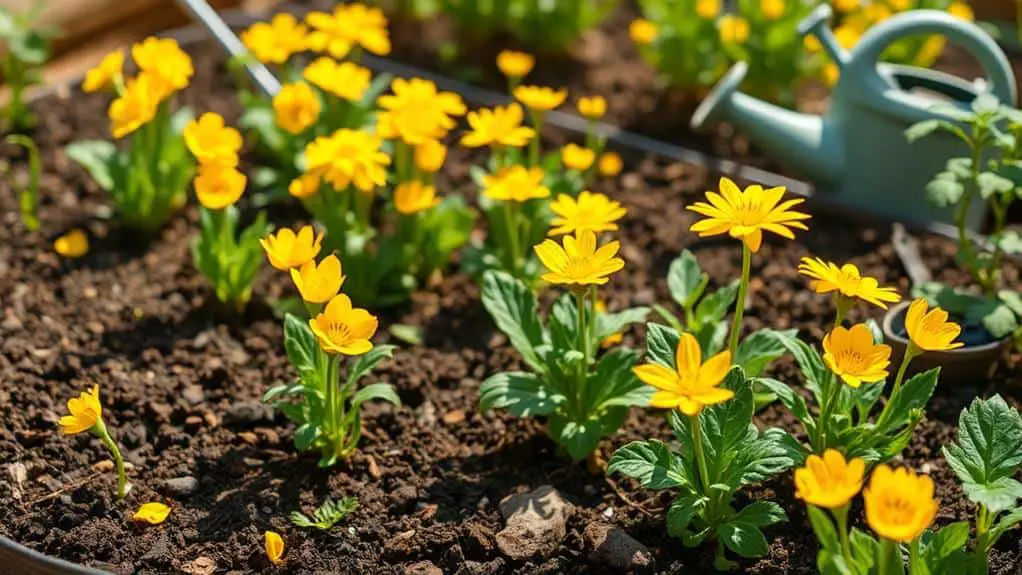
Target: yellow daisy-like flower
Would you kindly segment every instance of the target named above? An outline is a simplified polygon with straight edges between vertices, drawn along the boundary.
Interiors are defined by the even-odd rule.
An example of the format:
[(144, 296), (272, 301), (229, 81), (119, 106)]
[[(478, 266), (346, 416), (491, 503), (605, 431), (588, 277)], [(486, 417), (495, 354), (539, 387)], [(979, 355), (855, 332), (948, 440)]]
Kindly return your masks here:
[(852, 49), (858, 42), (861, 37), (863, 31), (857, 27), (849, 24), (845, 24), (836, 28), (834, 32), (835, 37), (839, 45), (846, 50)]
[(689, 228), (703, 237), (727, 233), (745, 243), (752, 252), (758, 251), (761, 244), (763, 231), (768, 231), (789, 239), (794, 239), (793, 229), (808, 230), (803, 222), (812, 216), (789, 209), (805, 201), (801, 198), (779, 202), (785, 193), (785, 187), (765, 189), (759, 185), (751, 185), (743, 191), (730, 179), (722, 177), (720, 181), (720, 194), (710, 191), (705, 194), (709, 203), (699, 202), (687, 208), (706, 217)]
[(827, 449), (822, 456), (811, 455), (807, 458), (805, 467), (797, 469), (794, 473), (795, 497), (804, 501), (808, 504), (828, 509), (839, 509), (845, 507), (858, 494), (862, 487), (866, 463), (860, 458), (854, 458), (848, 462), (838, 450)]
[(290, 195), (301, 200), (311, 197), (318, 192), (321, 184), (321, 176), (317, 174), (305, 174), (293, 180), (289, 185), (288, 190)]
[(276, 125), (291, 134), (296, 135), (303, 132), (316, 123), (321, 112), (321, 102), (308, 83), (302, 82), (283, 85), (279, 92), (273, 97), (272, 104), (275, 114)]
[(390, 156), (381, 150), (382, 141), (379, 136), (362, 130), (340, 129), (331, 136), (319, 137), (306, 147), (305, 156), (308, 172), (320, 175), (338, 190), (344, 190), (351, 184), (361, 191), (368, 193), (387, 183), (387, 167), (391, 161)]
[(283, 557), (285, 546), (283, 539), (279, 534), (273, 531), (266, 531), (264, 534), (264, 546), (266, 555), (270, 562), (276, 565), (283, 563)]
[(782, 17), (786, 9), (786, 5), (785, 0), (760, 0), (760, 11), (764, 18), (768, 20), (776, 20)]
[(648, 45), (654, 42), (659, 33), (657, 25), (650, 21), (645, 19), (640, 18), (631, 22), (629, 26), (629, 36), (632, 41), (639, 45)]
[(436, 206), (440, 203), (440, 199), (436, 195), (436, 190), (434, 186), (426, 185), (419, 181), (414, 180), (399, 184), (395, 190), (394, 195), (394, 203), (395, 207), (399, 213), (407, 215), (415, 214), (432, 208)]
[(323, 312), (309, 320), (310, 327), (325, 352), (333, 354), (354, 355), (361, 355), (370, 351), (373, 347), (371, 340), (378, 327), (378, 319), (364, 309), (353, 307), (350, 298), (342, 293), (331, 298)]
[(598, 162), (598, 169), (601, 175), (607, 177), (613, 177), (619, 175), (623, 169), (623, 161), (620, 155), (613, 151), (602, 154)]
[(100, 402), (98, 385), (93, 385), (91, 389), (80, 393), (79, 397), (68, 400), (67, 405), (69, 414), (61, 417), (58, 422), (62, 432), (66, 435), (76, 434), (91, 430), (102, 421), (102, 407)]
[(544, 173), (542, 169), (537, 167), (529, 168), (519, 165), (515, 165), (500, 171), (496, 174), (483, 176), (483, 195), (492, 200), (502, 201), (525, 202), (531, 199), (544, 198), (550, 196), (550, 189), (543, 185)]
[(556, 108), (563, 104), (567, 97), (567, 91), (562, 89), (557, 90), (544, 86), (520, 86), (515, 88), (513, 94), (516, 99), (528, 108), (537, 111), (548, 111)]
[(619, 242), (613, 241), (598, 247), (596, 235), (592, 231), (582, 230), (573, 235), (566, 235), (563, 239), (563, 247), (549, 238), (533, 248), (542, 263), (549, 271), (541, 276), (548, 283), (584, 288), (591, 285), (603, 285), (609, 280), (609, 276), (624, 267), (624, 261), (616, 256), (620, 246)]
[(891, 349), (889, 345), (875, 343), (871, 332), (865, 324), (857, 324), (848, 329), (838, 325), (823, 338), (824, 360), (826, 366), (846, 383), (854, 388), (858, 388), (863, 382), (870, 383), (886, 380), (889, 374), (887, 369), (890, 362)]
[(618, 202), (610, 199), (602, 194), (582, 191), (577, 198), (564, 194), (559, 195), (550, 207), (555, 217), (551, 221), (551, 229), (547, 235), (573, 234), (580, 230), (587, 230), (597, 233), (619, 230), (617, 223), (628, 211)]
[(358, 3), (337, 5), (332, 14), (321, 12), (312, 12), (306, 17), (306, 21), (313, 30), (308, 37), (308, 44), (312, 50), (327, 53), (334, 58), (339, 59), (345, 58), (354, 47), (359, 46), (376, 55), (385, 56), (391, 52), (391, 44), (387, 28), (387, 19), (380, 8), (370, 8)]
[(597, 120), (601, 118), (606, 114), (607, 108), (607, 100), (599, 95), (591, 97), (583, 97), (578, 100), (577, 107), (580, 114), (584, 117), (591, 120)]
[(500, 71), (506, 76), (510, 78), (519, 79), (527, 75), (533, 69), (535, 62), (535, 57), (528, 53), (510, 50), (503, 50), (498, 54), (497, 61), (497, 65)]
[(236, 203), (244, 193), (247, 181), (247, 177), (235, 168), (216, 164), (200, 166), (199, 172), (194, 181), (194, 185), (197, 198), (202, 206), (210, 210), (222, 210)]
[(731, 366), (731, 355), (729, 351), (722, 352), (702, 362), (701, 348), (695, 337), (686, 332), (681, 334), (675, 356), (676, 368), (672, 369), (658, 364), (646, 364), (632, 369), (636, 376), (645, 383), (657, 389), (651, 398), (650, 405), (657, 408), (678, 409), (688, 416), (698, 415), (704, 407), (724, 402), (734, 397), (734, 391), (720, 387)]
[(877, 306), (883, 309), (887, 309), (887, 303), (897, 303), (902, 299), (894, 287), (880, 287), (878, 282), (875, 278), (862, 276), (858, 268), (849, 262), (839, 268), (836, 264), (817, 258), (803, 257), (797, 271), (813, 280), (810, 285), (815, 292), (819, 294), (836, 293), (842, 297), (851, 299), (857, 298)]
[(595, 152), (591, 149), (579, 146), (573, 143), (569, 143), (561, 149), (561, 159), (564, 166), (572, 170), (583, 171), (587, 170), (591, 167), (595, 160)]
[(131, 134), (154, 118), (157, 112), (160, 101), (159, 93), (155, 89), (151, 79), (147, 74), (142, 74), (134, 78), (128, 80), (123, 94), (119, 97), (112, 101), (108, 109), (108, 116), (111, 123), (111, 132), (114, 138), (119, 139)]
[(721, 40), (725, 43), (732, 44), (740, 44), (747, 41), (750, 31), (749, 24), (747, 20), (739, 16), (731, 14), (726, 14), (718, 20), (719, 31)]
[(123, 68), (125, 56), (123, 51), (119, 50), (107, 54), (97, 66), (89, 70), (86, 75), (82, 84), (82, 90), (87, 93), (90, 93), (106, 89), (114, 85), (123, 74)]
[(87, 254), (89, 249), (89, 244), (87, 234), (81, 229), (75, 228), (55, 240), (53, 244), (54, 251), (63, 257), (72, 259), (81, 257)]
[(443, 165), (447, 154), (447, 147), (436, 140), (426, 140), (415, 147), (413, 155), (413, 160), (416, 166), (420, 171), (430, 174), (438, 172)]
[(343, 284), (345, 277), (342, 272), (342, 265), (336, 255), (330, 254), (317, 265), (314, 259), (303, 264), (298, 268), (291, 268), (290, 272), (292, 279), (302, 298), (306, 302), (314, 304), (322, 304), (327, 302), (337, 294)]
[(278, 270), (287, 271), (293, 268), (299, 267), (310, 261), (314, 260), (320, 251), (323, 238), (323, 234), (316, 234), (312, 226), (307, 225), (301, 228), (297, 234), (289, 228), (280, 229), (275, 235), (271, 234), (259, 241), (264, 250), (271, 265)]
[(226, 125), (223, 117), (216, 113), (206, 112), (199, 119), (190, 121), (183, 130), (183, 138), (186, 145), (189, 150), (201, 165), (215, 164), (226, 167), (235, 167), (238, 163), (238, 154), (243, 144), (243, 140), (239, 131), (232, 127)]
[(918, 474), (906, 468), (893, 469), (881, 463), (873, 472), (869, 485), (863, 492), (867, 522), (872, 530), (882, 537), (901, 543), (910, 543), (920, 535), (933, 523), (939, 503), (933, 498), (934, 490), (933, 482), (930, 477)]
[(241, 33), (240, 38), (246, 47), (256, 59), (263, 63), (270, 64), (285, 64), (292, 55), (302, 52), (307, 48), (308, 41), (307, 36), (308, 28), (297, 20), (292, 14), (280, 13), (274, 16), (270, 22), (257, 22)]
[(132, 517), (136, 521), (156, 525), (163, 523), (167, 518), (171, 512), (171, 508), (163, 503), (154, 502), (142, 504)]
[(351, 62), (338, 62), (328, 57), (320, 57), (304, 68), (303, 77), (310, 83), (316, 86), (325, 92), (348, 101), (357, 102), (362, 99), (371, 82), (371, 73), (369, 69), (360, 66)]
[(440, 140), (457, 125), (454, 117), (465, 115), (467, 109), (461, 97), (456, 93), (439, 91), (433, 82), (419, 78), (404, 79), (396, 78), (391, 85), (392, 93), (381, 95), (376, 102), (383, 111), (378, 116), (378, 130), (382, 137), (389, 139), (399, 138), (407, 144), (416, 146), (430, 140)]
[(498, 106), (492, 109), (482, 109), (468, 113), (467, 118), (471, 131), (464, 135), (461, 140), (461, 144), (466, 147), (499, 146), (521, 147), (526, 145), (536, 134), (535, 130), (529, 127), (521, 125), (524, 117), (524, 111), (516, 102), (503, 107)]
[(956, 1), (949, 6), (947, 10), (949, 14), (956, 17), (970, 22), (975, 20), (975, 14), (972, 8), (966, 2)]
[(948, 312), (938, 307), (928, 311), (928, 301), (922, 298), (913, 301), (910, 305), (905, 318), (905, 326), (911, 341), (919, 350), (930, 351), (946, 351), (962, 347), (964, 343), (953, 341), (961, 334), (961, 326), (953, 322), (948, 321)]
[(832, 0), (832, 4), (835, 9), (839, 12), (846, 13), (854, 11), (858, 9), (860, 5), (860, 0)]
[(720, 0), (697, 0), (696, 7), (696, 12), (699, 17), (704, 20), (711, 20), (717, 17), (720, 11)]
[(131, 50), (133, 59), (143, 74), (150, 76), (161, 101), (174, 92), (185, 88), (194, 74), (194, 70), (191, 58), (180, 47), (176, 40), (169, 38), (161, 38), (149, 37), (142, 42), (134, 44)]

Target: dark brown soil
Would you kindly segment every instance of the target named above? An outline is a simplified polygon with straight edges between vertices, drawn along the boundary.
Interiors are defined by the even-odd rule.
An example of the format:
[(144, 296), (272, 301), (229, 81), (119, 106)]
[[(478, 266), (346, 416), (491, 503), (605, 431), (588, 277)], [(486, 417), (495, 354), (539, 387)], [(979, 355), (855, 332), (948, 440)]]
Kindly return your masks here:
[[(708, 573), (711, 557), (702, 549), (690, 550), (666, 536), (663, 515), (673, 493), (643, 491), (629, 481), (594, 476), (556, 456), (541, 422), (476, 410), (479, 382), (497, 371), (521, 367), (516, 354), (492, 326), (471, 280), (454, 269), (434, 292), (416, 293), (409, 304), (384, 316), (381, 324), (410, 323), (426, 328), (425, 346), (404, 345), (376, 376), (397, 386), (404, 407), (367, 406), (361, 450), (346, 464), (330, 470), (318, 469), (315, 456), (296, 454), (286, 419), (261, 408), (260, 397), (270, 386), (293, 377), (283, 352), (281, 326), (265, 301), (292, 292), (287, 276), (267, 268), (259, 279), (255, 300), (243, 317), (218, 317), (206, 285), (191, 266), (187, 245), (196, 228), (193, 211), (176, 218), (148, 245), (103, 219), (105, 196), (60, 150), (71, 140), (105, 135), (105, 98), (76, 94), (70, 99), (48, 98), (37, 105), (43, 124), (37, 133), (47, 171), (43, 184), (42, 232), (26, 233), (6, 183), (0, 193), (0, 400), (5, 416), (0, 429), (0, 533), (45, 553), (119, 573), (403, 573), (425, 560), (447, 573), (574, 573), (607, 571), (590, 561), (582, 531), (592, 521), (608, 517), (653, 551), (659, 573)], [(664, 279), (669, 261), (683, 248), (692, 248), (717, 284), (738, 274), (739, 248), (731, 241), (701, 241), (687, 230), (695, 216), (683, 209), (716, 181), (704, 168), (646, 159), (632, 162), (624, 176), (601, 187), (630, 208), (621, 236), (626, 267), (603, 292), (611, 309), (670, 301)], [(799, 257), (810, 254), (857, 263), (863, 271), (906, 290), (909, 283), (892, 247), (888, 228), (817, 211), (810, 231), (794, 242), (768, 242), (756, 257), (748, 329), (797, 327), (813, 341), (834, 312), (826, 300), (809, 292), (795, 270)], [(940, 388), (926, 419), (904, 461), (933, 475), (943, 504), (937, 522), (969, 519), (970, 510), (938, 450), (952, 435), (958, 411), (976, 394), (1018, 395), (1022, 356), (1005, 354), (989, 378), (977, 377), (974, 387)], [(550, 558), (514, 563), (496, 548), (493, 535), (504, 527), (497, 503), (508, 494), (552, 484), (574, 505), (566, 539)], [(776, 498), (790, 515), (790, 522), (768, 530), (770, 556), (742, 563), (742, 573), (775, 575), (813, 573), (816, 546), (788, 475), (749, 491), (748, 498)], [(61, 435), (55, 425), (67, 399), (96, 382), (101, 385), (106, 422), (131, 463), (134, 489), (124, 502), (113, 499), (113, 474), (100, 470), (108, 455), (94, 437)], [(185, 102), (235, 118), (238, 110), (222, 69), (209, 56), (197, 59), (198, 74)], [(349, 519), (329, 532), (297, 529), (285, 517), (295, 509), (312, 510), (326, 497), (357, 496), (360, 506)], [(660, 414), (635, 408), (622, 432), (601, 446), (604, 454), (634, 438), (671, 436)], [(921, 237), (925, 262), (947, 282), (963, 282), (953, 263), (954, 245), (943, 237)], [(93, 249), (81, 260), (61, 260), (51, 250), (51, 240), (76, 224), (88, 229)], [(142, 502), (166, 501), (174, 510), (162, 526), (138, 527), (129, 518)], [(993, 573), (1015, 574), (1021, 557), (1015, 537), (1006, 536), (994, 552)], [(263, 555), (262, 532), (270, 528), (286, 535), (286, 564), (273, 569)], [(466, 154), (457, 151), (446, 168), (446, 194), (468, 189)], [(164, 491), (163, 480), (194, 476), (199, 490), (186, 497)], [(759, 424), (792, 427), (789, 415), (774, 405), (760, 414)], [(786, 359), (774, 368), (777, 376), (796, 385), (797, 369)], [(303, 216), (283, 207), (273, 217), (289, 225)], [(642, 331), (626, 335), (625, 344), (643, 346)], [(1019, 286), (1018, 268), (1006, 272), (1006, 281)], [(856, 320), (874, 310), (856, 309)]]

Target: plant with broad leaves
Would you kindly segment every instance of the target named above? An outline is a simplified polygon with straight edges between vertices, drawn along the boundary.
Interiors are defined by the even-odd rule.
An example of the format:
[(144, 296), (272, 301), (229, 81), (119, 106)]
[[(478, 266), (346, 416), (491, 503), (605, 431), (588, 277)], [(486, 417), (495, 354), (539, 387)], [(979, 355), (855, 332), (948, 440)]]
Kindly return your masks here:
[[(1022, 111), (1000, 104), (992, 94), (983, 94), (976, 98), (967, 112), (945, 103), (933, 108), (957, 120), (927, 120), (911, 126), (905, 133), (909, 141), (916, 141), (938, 131), (950, 133), (966, 145), (970, 153), (968, 157), (958, 157), (948, 160), (945, 170), (938, 173), (926, 188), (929, 200), (938, 206), (954, 208), (958, 239), (958, 259), (979, 288), (978, 293), (956, 289), (934, 282), (915, 287), (914, 295), (927, 298), (931, 304), (939, 305), (969, 325), (982, 326), (996, 341), (1012, 334), (1022, 342), (1022, 291), (1001, 287), (1001, 269), (1005, 256), (1022, 254), (1022, 234), (1006, 228), (1008, 210), (1015, 200), (1022, 199)], [(978, 245), (967, 229), (970, 213), (984, 203), (993, 214), (993, 227), (985, 243)]]
[(1022, 520), (1022, 508), (1017, 504), (1022, 495), (1022, 484), (1014, 478), (1022, 466), (1022, 418), (1017, 410), (1009, 406), (998, 394), (987, 400), (977, 399), (960, 414), (957, 439), (943, 447), (943, 454), (949, 465), (962, 483), (962, 488), (969, 500), (976, 504), (975, 535), (972, 547), (978, 569), (975, 573), (986, 573), (989, 551), (1002, 535)]
[(545, 324), (539, 314), (536, 297), (525, 283), (504, 272), (489, 271), (484, 276), (482, 295), (483, 303), (499, 329), (506, 334), (530, 371), (498, 373), (484, 381), (480, 390), (480, 409), (505, 409), (519, 417), (546, 416), (549, 436), (574, 460), (583, 459), (594, 451), (601, 439), (615, 432), (623, 422), (630, 406), (647, 404), (649, 393), (631, 371), (639, 356), (632, 349), (617, 347), (597, 358), (597, 351), (603, 339), (620, 332), (629, 325), (643, 320), (648, 312), (648, 308), (634, 308), (616, 313), (596, 313), (594, 297), (564, 295), (555, 301)]
[(315, 510), (311, 518), (299, 511), (294, 511), (289, 514), (290, 521), (298, 527), (315, 528), (327, 531), (354, 511), (358, 506), (358, 500), (354, 497), (344, 497), (336, 501), (328, 497), (323, 504)]
[[(745, 558), (765, 555), (769, 547), (761, 529), (787, 519), (780, 505), (770, 501), (757, 501), (738, 509), (734, 498), (742, 487), (762, 481), (791, 467), (799, 456), (797, 447), (784, 432), (778, 429), (759, 430), (752, 422), (754, 407), (752, 384), (740, 367), (732, 367), (711, 397), (708, 389), (692, 390), (694, 394), (689, 399), (698, 403), (726, 398), (731, 393), (733, 397), (695, 410), (685, 404), (669, 413), (669, 421), (681, 449), (676, 450), (656, 439), (632, 442), (615, 451), (609, 463), (608, 473), (620, 473), (638, 480), (643, 486), (653, 489), (678, 488), (680, 492), (667, 513), (667, 528), (670, 535), (681, 539), (686, 546), (693, 547), (708, 541), (715, 541), (715, 567), (722, 570), (735, 567), (725, 556), (725, 549)], [(669, 369), (685, 369), (677, 366), (674, 349), (654, 344), (651, 339), (647, 354), (657, 365)]]
[(0, 111), (0, 130), (5, 131), (23, 132), (36, 126), (38, 119), (28, 106), (25, 99), (25, 93), (28, 88), (40, 82), (42, 67), (50, 57), (50, 41), (57, 33), (55, 29), (35, 25), (46, 3), (41, 0), (36, 0), (26, 12), (16, 14), (6, 7), (0, 6), (0, 66), (5, 86), (10, 90), (7, 102)]

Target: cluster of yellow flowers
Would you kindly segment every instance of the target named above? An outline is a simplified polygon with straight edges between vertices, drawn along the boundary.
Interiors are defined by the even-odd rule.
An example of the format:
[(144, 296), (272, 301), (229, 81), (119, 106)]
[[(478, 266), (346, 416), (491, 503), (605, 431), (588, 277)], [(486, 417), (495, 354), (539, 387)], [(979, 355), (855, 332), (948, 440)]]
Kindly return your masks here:
[(196, 195), (201, 205), (210, 210), (221, 210), (236, 203), (245, 191), (247, 177), (237, 169), (239, 161), (238, 154), (243, 144), (243, 139), (238, 130), (226, 125), (223, 117), (215, 113), (205, 113), (199, 118), (188, 123), (183, 132), (184, 142), (199, 164), (199, 170), (194, 182)]

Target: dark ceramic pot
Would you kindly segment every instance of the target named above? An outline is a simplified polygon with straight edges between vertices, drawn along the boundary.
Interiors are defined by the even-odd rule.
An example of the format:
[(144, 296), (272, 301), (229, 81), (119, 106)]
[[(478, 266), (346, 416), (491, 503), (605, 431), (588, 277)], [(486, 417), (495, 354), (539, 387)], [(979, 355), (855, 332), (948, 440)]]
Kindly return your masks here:
[(50, 557), (30, 549), (0, 535), (0, 572), (21, 575), (109, 575), (105, 572), (73, 564), (56, 558)]

